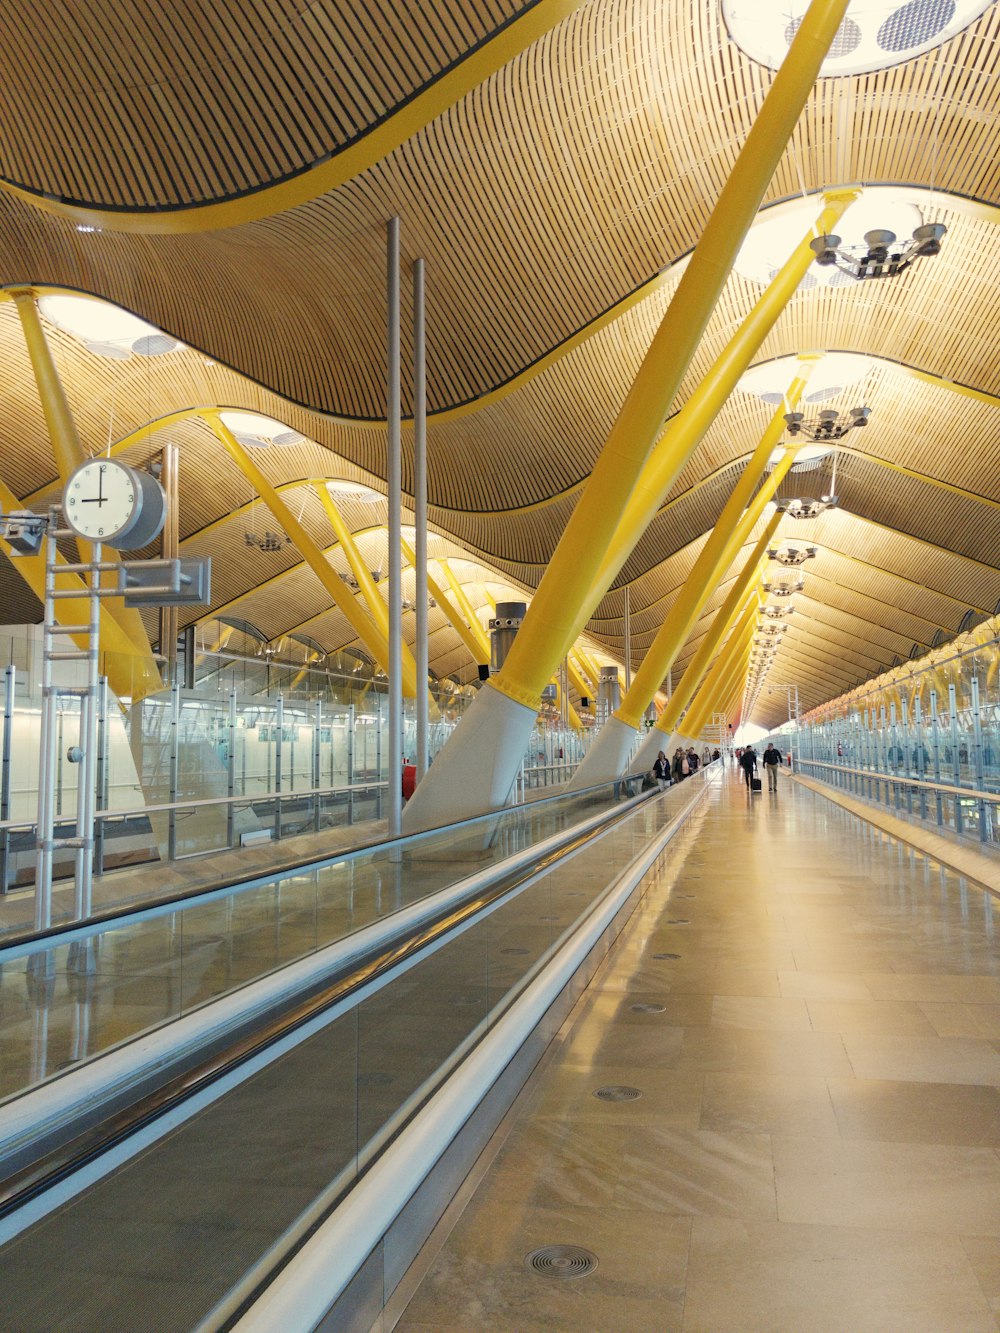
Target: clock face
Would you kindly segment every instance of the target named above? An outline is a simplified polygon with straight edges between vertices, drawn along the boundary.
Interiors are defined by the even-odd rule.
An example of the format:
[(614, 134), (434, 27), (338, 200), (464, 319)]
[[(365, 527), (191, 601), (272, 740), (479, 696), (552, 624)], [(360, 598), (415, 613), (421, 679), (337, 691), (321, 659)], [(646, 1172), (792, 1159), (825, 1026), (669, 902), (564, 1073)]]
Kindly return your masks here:
[(139, 496), (135, 473), (129, 468), (112, 460), (93, 459), (79, 466), (69, 479), (63, 498), (64, 515), (69, 526), (81, 536), (94, 541), (111, 541), (131, 526)]

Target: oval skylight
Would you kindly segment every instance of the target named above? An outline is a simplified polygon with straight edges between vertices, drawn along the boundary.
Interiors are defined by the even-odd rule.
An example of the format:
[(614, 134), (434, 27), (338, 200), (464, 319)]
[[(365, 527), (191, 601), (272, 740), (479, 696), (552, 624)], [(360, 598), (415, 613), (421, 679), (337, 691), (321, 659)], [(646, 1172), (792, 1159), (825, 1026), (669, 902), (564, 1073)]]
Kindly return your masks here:
[(224, 425), (230, 430), (240, 443), (252, 447), (283, 446), (295, 444), (301, 441), (303, 437), (284, 423), (258, 413), (234, 411), (224, 411), (219, 414)]
[(177, 350), (182, 344), (132, 313), (101, 300), (53, 293), (40, 297), (39, 308), (44, 317), (58, 327), (82, 340), (94, 354), (112, 359), (125, 359), (133, 352), (143, 355), (158, 355)]
[[(822, 402), (863, 380), (874, 364), (872, 358), (856, 353), (825, 353), (812, 371), (804, 401), (809, 404)], [(764, 402), (778, 404), (781, 400), (801, 365), (797, 356), (786, 356), (754, 366), (742, 376), (737, 386), (741, 391), (760, 397)]]
[[(990, 0), (881, 0), (852, 0), (819, 73), (821, 77), (849, 75), (881, 69), (909, 60), (937, 47), (966, 28), (990, 7)], [(730, 35), (747, 56), (775, 70), (780, 66), (800, 25), (808, 4), (804, 0), (723, 0), (721, 12)]]
[(327, 481), (327, 489), (332, 497), (357, 503), (375, 503), (382, 500), (383, 496), (364, 484), (344, 479), (332, 479)]
[[(822, 197), (814, 194), (795, 205), (764, 211), (750, 229), (734, 263), (734, 269), (744, 277), (762, 285), (770, 282), (808, 232), (815, 235), (815, 222), (823, 207)], [(866, 189), (844, 213), (834, 229), (845, 245), (862, 245), (865, 233), (874, 228), (883, 228), (893, 231), (897, 237), (908, 238), (923, 220), (920, 210), (912, 204), (903, 201), (891, 187), (872, 187)], [(856, 279), (834, 266), (822, 266), (812, 263), (799, 287), (802, 291), (821, 285), (835, 286), (855, 284)]]
[[(803, 445), (796, 451), (795, 460), (790, 470), (793, 473), (809, 471), (818, 467), (823, 459), (833, 452), (832, 444), (816, 443)], [(779, 446), (772, 452), (768, 466), (773, 469), (782, 459), (786, 451), (784, 446)]]

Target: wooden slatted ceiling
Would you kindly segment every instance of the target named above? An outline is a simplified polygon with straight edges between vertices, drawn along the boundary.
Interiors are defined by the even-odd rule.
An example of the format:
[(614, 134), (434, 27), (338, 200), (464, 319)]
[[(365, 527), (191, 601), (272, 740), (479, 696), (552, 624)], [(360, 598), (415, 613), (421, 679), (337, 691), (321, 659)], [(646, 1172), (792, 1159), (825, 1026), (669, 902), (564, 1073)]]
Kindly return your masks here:
[(366, 4), (272, 0), (263, 5), (237, 0), (183, 0), (143, 9), (115, 0), (80, 0), (62, 15), (50, 5), (23, 0), (6, 7), (0, 68), (8, 106), (1, 166), (3, 175), (32, 189), (76, 201), (128, 207), (182, 205), (237, 195), (298, 172), (357, 138), (515, 14), (519, 6), (492, 0), (406, 6), (387, 0), (367, 0)]
[[(93, 235), (67, 240), (65, 223), (32, 229), (19, 205), (4, 251), (32, 276), (93, 285), (289, 394), (333, 411), (380, 411), (382, 292), (382, 224), (395, 208), (407, 218), (407, 252), (427, 254), (439, 298), (432, 305), (432, 383), (441, 403), (469, 398), (509, 378), (691, 247), (771, 76), (745, 59), (720, 30), (715, 4), (636, 2), (587, 6), (371, 171), (329, 196), (278, 218), (217, 235), (162, 239)], [(990, 116), (984, 113), (999, 20), (993, 7), (968, 34), (926, 57), (875, 75), (822, 81), (772, 185), (771, 199), (841, 180), (910, 180), (935, 185), (993, 199), (997, 174)], [(21, 239), (37, 242), (34, 255), (16, 253)], [(269, 312), (261, 327), (245, 314), (258, 308)], [(61, 262), (65, 272), (40, 273)]]

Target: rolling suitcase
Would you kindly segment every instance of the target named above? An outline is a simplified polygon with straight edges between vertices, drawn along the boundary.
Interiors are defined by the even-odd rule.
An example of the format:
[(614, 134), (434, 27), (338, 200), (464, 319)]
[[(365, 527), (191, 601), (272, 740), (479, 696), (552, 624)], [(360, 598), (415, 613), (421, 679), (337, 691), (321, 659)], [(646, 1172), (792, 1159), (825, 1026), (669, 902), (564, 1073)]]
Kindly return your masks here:
[(762, 783), (761, 779), (752, 776), (750, 784), (751, 791), (752, 793), (761, 792), (762, 788)]

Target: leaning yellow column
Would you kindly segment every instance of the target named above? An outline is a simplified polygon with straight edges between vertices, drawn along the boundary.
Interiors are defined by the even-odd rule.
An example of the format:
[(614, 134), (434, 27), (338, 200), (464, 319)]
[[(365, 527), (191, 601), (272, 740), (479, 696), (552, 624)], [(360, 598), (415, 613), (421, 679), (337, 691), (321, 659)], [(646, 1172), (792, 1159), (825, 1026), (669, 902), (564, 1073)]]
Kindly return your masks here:
[[(384, 670), (388, 670), (388, 652), (386, 640), (374, 622), (326, 559), (323, 553), (288, 508), (273, 486), (215, 412), (205, 414), (205, 419), (243, 474), (261, 497), (276, 520), (284, 529), (303, 558), (365, 646)], [(411, 658), (410, 672), (403, 663), (403, 692), (409, 697), (415, 697), (416, 680)]]
[(752, 640), (756, 622), (757, 606), (755, 596), (749, 607), (749, 615), (744, 615), (716, 657), (708, 673), (698, 688), (692, 701), (671, 742), (694, 739), (697, 734), (695, 727), (707, 704), (713, 701), (720, 692), (728, 687)]
[[(428, 572), (428, 588), (429, 592), (469, 651), (476, 664), (488, 664), (490, 660), (489, 643), (484, 642), (484, 635), (477, 636), (462, 616), (452, 605), (446, 593)], [(404, 556), (411, 565), (415, 565), (415, 554), (412, 547), (403, 539), (401, 544)]]
[(460, 612), (466, 617), (471, 631), (476, 638), (480, 641), (482, 649), (486, 655), (484, 660), (488, 663), (490, 659), (490, 646), (489, 639), (470, 600), (460, 582), (451, 569), (448, 561), (443, 559), (438, 562), (446, 577), (453, 593)]
[(673, 734), (682, 713), (694, 695), (719, 645), (734, 623), (741, 619), (748, 605), (756, 611), (757, 599), (756, 589), (747, 601), (747, 591), (759, 576), (760, 563), (781, 519), (781, 511), (775, 511), (716, 615), (709, 630), (674, 690), (661, 716), (629, 764), (629, 773), (645, 771), (652, 766), (652, 760), (667, 738), (673, 745)]
[(848, 0), (812, 0), (743, 146), (534, 597), (526, 621), (517, 634), (501, 672), (487, 682), (406, 808), (405, 826), (411, 830), (500, 807), (512, 787), (536, 715), (542, 688), (578, 635), (593, 607), (586, 604), (594, 581), (632, 491), (660, 431), (766, 189), (786, 147), (847, 8)]
[[(38, 313), (32, 288), (14, 288), (8, 293), (14, 302), (20, 321), (61, 482), (64, 487), (72, 472), (90, 456), (82, 444)], [(121, 628), (131, 657), (135, 659), (134, 668), (137, 681), (143, 682), (143, 694), (162, 687), (146, 630), (139, 611), (126, 606), (121, 598), (102, 598), (102, 607)], [(77, 540), (81, 560), (90, 560), (90, 544)], [(105, 546), (103, 559), (113, 564), (119, 561), (119, 553)], [(124, 689), (125, 696), (137, 697), (132, 689)]]
[[(388, 608), (378, 589), (367, 565), (360, 555), (351, 530), (344, 521), (324, 481), (313, 481), (313, 487), (325, 510), (334, 536), (342, 550), (352, 574), (364, 599), (372, 618), (387, 641), (389, 628)], [(408, 648), (404, 643), (403, 648), (404, 659)]]
[(693, 741), (697, 739), (713, 709), (720, 699), (726, 699), (745, 673), (756, 622), (752, 620), (750, 626), (738, 637), (734, 635), (719, 656), (715, 665), (695, 697), (681, 727), (682, 735)]
[(807, 378), (797, 377), (774, 414), (659, 629), (619, 708), (606, 722), (572, 781), (579, 788), (617, 779), (625, 765), (644, 712), (676, 658), (702, 610), (791, 465), (787, 452), (757, 496), (752, 495), (785, 429), (785, 413), (797, 406)]

